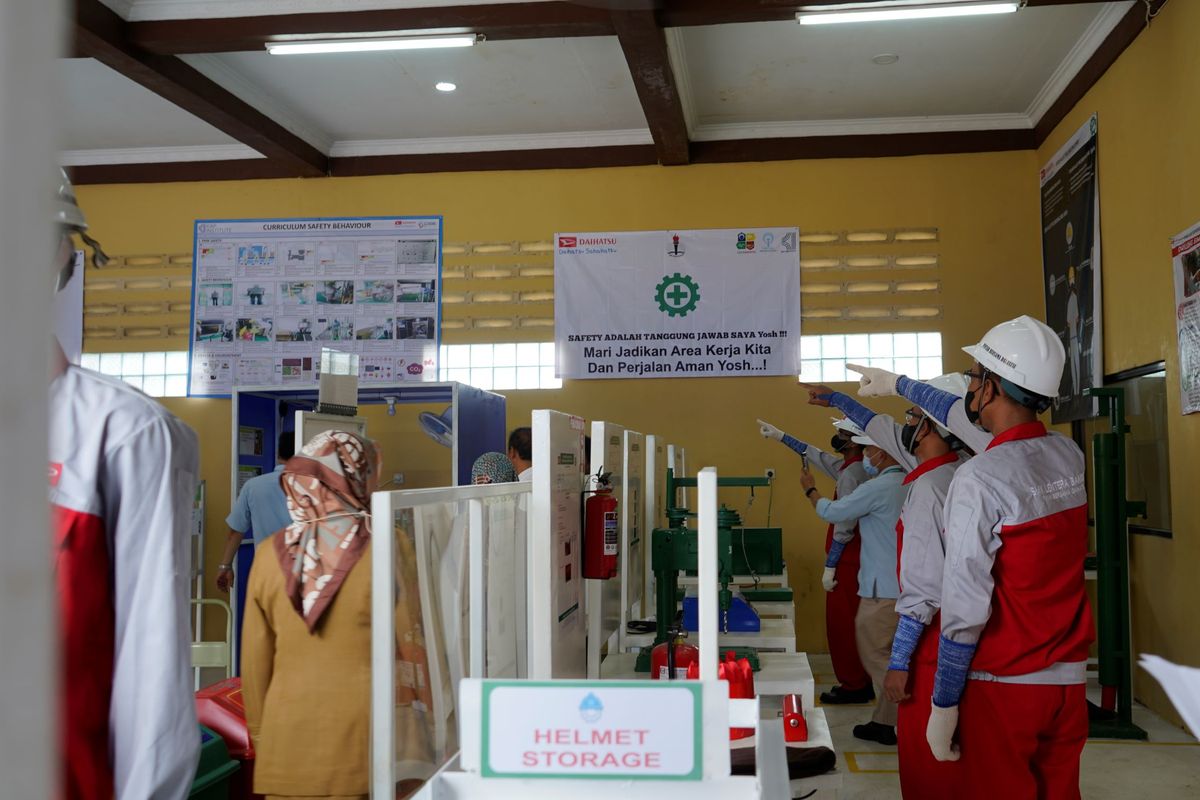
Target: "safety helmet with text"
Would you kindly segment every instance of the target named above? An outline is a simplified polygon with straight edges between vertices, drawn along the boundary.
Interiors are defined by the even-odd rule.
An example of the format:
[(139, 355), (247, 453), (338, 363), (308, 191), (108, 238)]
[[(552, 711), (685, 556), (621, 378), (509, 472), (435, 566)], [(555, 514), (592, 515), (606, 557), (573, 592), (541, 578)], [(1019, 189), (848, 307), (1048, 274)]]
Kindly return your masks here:
[[(1027, 315), (1001, 323), (987, 332), (978, 344), (961, 348), (986, 370), (1021, 389), (1047, 399), (1057, 397), (1065, 361), (1065, 349), (1057, 334), (1046, 324)], [(1019, 402), (1024, 398), (1016, 397)]]

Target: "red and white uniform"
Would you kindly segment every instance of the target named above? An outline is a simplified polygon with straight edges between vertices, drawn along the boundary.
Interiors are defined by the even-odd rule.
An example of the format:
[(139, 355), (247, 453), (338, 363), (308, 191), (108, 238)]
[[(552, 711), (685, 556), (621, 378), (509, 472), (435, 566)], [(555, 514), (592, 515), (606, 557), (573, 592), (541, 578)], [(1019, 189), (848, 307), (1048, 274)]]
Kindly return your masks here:
[[(859, 605), (858, 583), (861, 555), (861, 539), (857, 534), (857, 520), (828, 525), (825, 551), (827, 555), (835, 539), (846, 544), (835, 571), (836, 586), (832, 592), (826, 593), (826, 615), (827, 637), (833, 669), (839, 685), (850, 691), (862, 690), (871, 685), (871, 679), (862, 664), (857, 647), (855, 622)], [(810, 444), (806, 453), (811, 463), (836, 482), (834, 499), (850, 496), (858, 486), (868, 480), (861, 456), (849, 460), (825, 452)]]
[(961, 762), (940, 762), (935, 759), (926, 740), (926, 730), (931, 712), (933, 687), (937, 667), (939, 624), (945, 556), (944, 504), (957, 469), (963, 462), (958, 453), (950, 453), (922, 462), (905, 448), (901, 435), (903, 429), (887, 414), (876, 414), (864, 430), (871, 439), (909, 471), (903, 482), (908, 491), (896, 528), (900, 592), (896, 607), (897, 614), (914, 618), (926, 627), (909, 662), (909, 698), (897, 706), (897, 746), (902, 796), (916, 800), (953, 800), (960, 797)]
[(1070, 438), (1048, 432), (1039, 421), (1015, 427), (995, 437), (984, 451), (958, 468), (946, 502), (947, 549), (942, 594), (941, 631), (948, 640), (977, 646), (960, 706), (959, 737), (970, 797), (1078, 798), (1079, 759), (1088, 731), (1085, 691), (1085, 667), (1094, 632), (1082, 567), (1087, 548), (1087, 505), (1083, 454)]
[(200, 743), (192, 694), (189, 621), (190, 519), (198, 471), (198, 443), (194, 432), (157, 403), (123, 382), (71, 365), (51, 383), (49, 394), (50, 434), (50, 501), (52, 506), (54, 561), (60, 608), (62, 795), (68, 798), (113, 798), (120, 800), (175, 800), (187, 796), (195, 773)]

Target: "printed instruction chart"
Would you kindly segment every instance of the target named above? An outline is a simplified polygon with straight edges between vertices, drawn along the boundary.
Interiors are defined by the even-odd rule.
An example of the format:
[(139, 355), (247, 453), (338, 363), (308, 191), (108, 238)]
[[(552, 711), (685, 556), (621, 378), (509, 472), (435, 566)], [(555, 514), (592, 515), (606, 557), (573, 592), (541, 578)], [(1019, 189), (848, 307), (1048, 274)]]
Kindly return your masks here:
[(322, 347), (359, 354), (360, 384), (436, 380), (440, 324), (442, 217), (416, 217), (196, 220), (194, 234), (192, 332), (190, 343), (189, 395), (194, 396), (226, 396), (236, 387), (316, 384)]

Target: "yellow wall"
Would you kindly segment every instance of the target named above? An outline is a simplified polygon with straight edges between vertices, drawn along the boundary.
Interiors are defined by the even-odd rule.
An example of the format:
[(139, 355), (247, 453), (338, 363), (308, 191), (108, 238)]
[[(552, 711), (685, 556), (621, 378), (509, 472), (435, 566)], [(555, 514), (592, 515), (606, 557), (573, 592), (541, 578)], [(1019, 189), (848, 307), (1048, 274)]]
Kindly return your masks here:
[[(1099, 115), (1099, 173), (1101, 200), (1104, 362), (1106, 374), (1166, 359), (1173, 539), (1132, 537), (1132, 603), (1135, 653), (1148, 652), (1193, 665), (1200, 664), (1200, 628), (1195, 619), (1197, 567), (1200, 563), (1200, 505), (1194, 493), (1200, 482), (1200, 467), (1194, 454), (1200, 449), (1200, 414), (1180, 415), (1178, 359), (1169, 239), (1200, 220), (1200, 140), (1194, 135), (1200, 116), (1195, 99), (1200, 90), (1200, 52), (1194, 42), (1200, 27), (1200, 2), (1173, 0), (1064, 120), (1037, 154), (1042, 164), (1095, 112)], [(1135, 670), (1135, 694), (1158, 711), (1175, 715), (1157, 683), (1140, 670)]]
[[(867, 160), (839, 160), (657, 168), (425, 175), (361, 178), (81, 187), (78, 194), (96, 233), (110, 252), (122, 254), (188, 252), (194, 218), (442, 213), (445, 217), (447, 241), (540, 240), (559, 230), (623, 230), (795, 224), (806, 230), (938, 227), (943, 317), (895, 329), (943, 331), (947, 369), (968, 366), (958, 347), (973, 342), (991, 323), (1023, 313), (1042, 313), (1035, 154), (1027, 152)], [(509, 427), (527, 422), (533, 408), (554, 408), (592, 419), (610, 420), (688, 447), (690, 468), (714, 464), (727, 474), (759, 474), (768, 466), (777, 468), (780, 488), (774, 497), (773, 519), (785, 528), (787, 560), (798, 600), (798, 646), (824, 652), (823, 602), (819, 582), (824, 530), (796, 488), (800, 461), (782, 446), (759, 438), (754, 421), (761, 416), (803, 438), (829, 441), (829, 411), (802, 406), (801, 392), (786, 378), (749, 379), (625, 380), (567, 382), (562, 390), (509, 392)], [(216, 564), (229, 500), (229, 420), (227, 400), (178, 400), (167, 405), (202, 432), (202, 471), (210, 487), (208, 568)], [(806, 324), (806, 333), (889, 330), (895, 323), (822, 323)], [(749, 520), (758, 523), (765, 519), (766, 497), (759, 495)], [(396, 458), (387, 471), (411, 471)]]

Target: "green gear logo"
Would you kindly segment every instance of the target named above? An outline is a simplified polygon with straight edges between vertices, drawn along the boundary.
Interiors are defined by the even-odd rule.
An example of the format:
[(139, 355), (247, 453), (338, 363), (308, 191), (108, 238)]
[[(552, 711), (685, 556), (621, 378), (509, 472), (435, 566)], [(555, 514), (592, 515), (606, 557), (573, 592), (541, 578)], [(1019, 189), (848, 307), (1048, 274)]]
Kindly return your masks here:
[(681, 317), (686, 316), (688, 312), (694, 311), (700, 298), (699, 286), (691, 277), (677, 272), (670, 276), (664, 276), (663, 280), (656, 286), (656, 300), (659, 310), (664, 312), (673, 317), (677, 316)]

